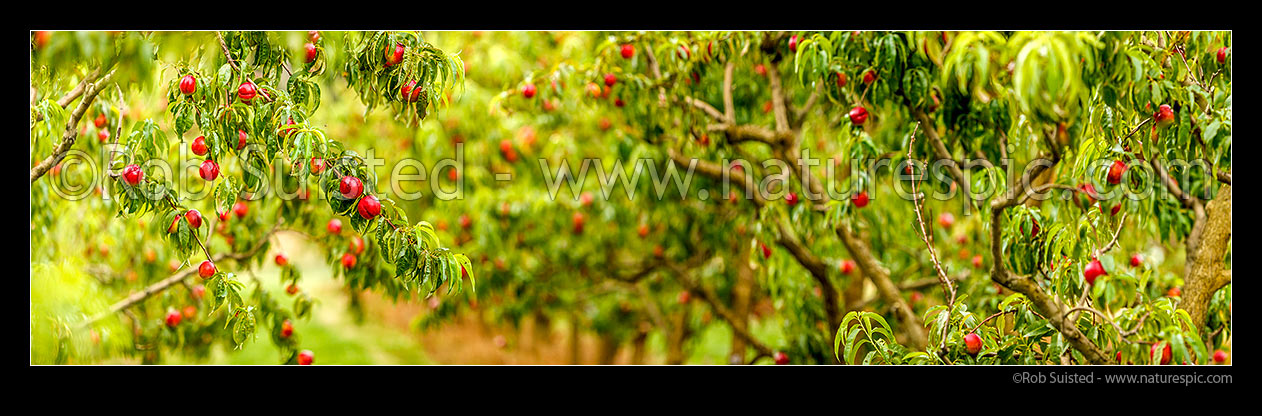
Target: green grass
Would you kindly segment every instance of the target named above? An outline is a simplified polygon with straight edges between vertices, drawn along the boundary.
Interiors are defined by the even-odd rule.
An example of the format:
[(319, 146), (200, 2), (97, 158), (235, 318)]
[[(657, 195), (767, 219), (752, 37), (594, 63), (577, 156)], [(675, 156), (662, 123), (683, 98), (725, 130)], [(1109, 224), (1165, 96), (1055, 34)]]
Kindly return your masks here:
[[(315, 253), (314, 249), (306, 247), (301, 240), (286, 238), (282, 246), (287, 248), (291, 263), (304, 273), (300, 286), (319, 300), (315, 305), (311, 317), (293, 322), (302, 349), (313, 351), (316, 365), (377, 365), (434, 364), (426, 355), (416, 335), (405, 328), (391, 327), (368, 318), (361, 324), (356, 323), (347, 308), (348, 299), (340, 281), (333, 280), (330, 267), (314, 255), (307, 256), (300, 253)], [(218, 346), (205, 361), (177, 355), (167, 355), (163, 364), (277, 365), (281, 359), (279, 351), (266, 335), (260, 334), (257, 338), (248, 342), (239, 351)], [(283, 294), (283, 285), (279, 282), (279, 270), (270, 263), (254, 273), (271, 293)]]

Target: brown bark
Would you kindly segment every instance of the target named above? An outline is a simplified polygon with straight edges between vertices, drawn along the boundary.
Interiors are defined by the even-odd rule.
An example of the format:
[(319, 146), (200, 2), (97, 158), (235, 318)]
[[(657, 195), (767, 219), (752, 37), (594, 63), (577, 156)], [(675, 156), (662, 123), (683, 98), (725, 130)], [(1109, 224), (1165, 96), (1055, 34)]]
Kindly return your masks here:
[(581, 364), (580, 333), (580, 319), (577, 313), (571, 315), (571, 323), (569, 335), (570, 363), (572, 365), (576, 365)]
[(613, 364), (619, 347), (617, 340), (612, 334), (601, 334), (598, 336), (597, 353), (597, 364), (602, 365), (609, 365)]
[[(732, 292), (733, 300), (732, 311), (735, 318), (730, 324), (738, 331), (748, 330), (748, 317), (750, 313), (752, 290), (755, 282), (752, 270), (749, 266), (748, 260), (751, 250), (750, 245), (738, 243), (738, 257), (736, 274), (737, 279)], [(731, 345), (731, 351), (729, 355), (729, 362), (745, 363), (747, 344), (742, 337), (734, 336)]]
[(1188, 312), (1198, 329), (1203, 328), (1206, 323), (1208, 307), (1214, 293), (1231, 283), (1231, 274), (1229, 269), (1225, 269), (1224, 256), (1230, 247), (1231, 227), (1231, 186), (1222, 186), (1213, 200), (1208, 203), (1203, 221), (1199, 221), (1194, 231), (1199, 235), (1195, 240), (1189, 239), (1188, 256), (1189, 262), (1180, 307)]
[(687, 331), (688, 311), (685, 309), (677, 313), (673, 314), (670, 318), (672, 322), (671, 326), (671, 330), (667, 338), (667, 354), (666, 363), (670, 365), (676, 365), (683, 364), (684, 360), (683, 344), (687, 335)]
[(630, 364), (635, 365), (640, 365), (645, 364), (646, 344), (649, 333), (649, 331), (641, 329), (637, 331), (637, 333), (631, 342), (632, 348), (631, 359)]

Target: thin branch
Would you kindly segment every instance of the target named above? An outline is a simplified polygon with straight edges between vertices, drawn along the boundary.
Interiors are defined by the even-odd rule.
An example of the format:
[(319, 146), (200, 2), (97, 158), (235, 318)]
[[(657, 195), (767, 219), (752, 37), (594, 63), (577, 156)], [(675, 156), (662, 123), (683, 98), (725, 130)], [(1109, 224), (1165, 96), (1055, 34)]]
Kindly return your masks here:
[(62, 161), (75, 143), (78, 136), (78, 123), (104, 86), (111, 81), (114, 70), (112, 69), (95, 83), (88, 86), (83, 99), (70, 116), (63, 134), (62, 140), (53, 150), (53, 154), (47, 157), (30, 171), (30, 180), (32, 184), (54, 166)]
[[(131, 307), (154, 295), (159, 293), (174, 285), (181, 283), (188, 277), (197, 272), (198, 268), (190, 267), (145, 288), (139, 292), (133, 294), (116, 303), (108, 310), (78, 324), (79, 329), (88, 327), (100, 320)], [(265, 234), (255, 246), (246, 251), (228, 254), (221, 254), (215, 257), (212, 262), (220, 261), (225, 259), (242, 260), (253, 255), (264, 246), (270, 236), (279, 230), (275, 228)]]
[[(97, 78), (100, 72), (100, 68), (96, 68), (90, 73), (74, 88), (58, 99), (56, 103), (61, 107), (65, 108), (72, 102), (79, 97), (86, 91), (88, 86), (92, 84)], [(36, 118), (36, 122), (42, 121), (45, 116), (41, 113), (37, 113)], [(32, 100), (32, 105), (34, 104), (34, 100)], [(34, 94), (34, 89), (31, 90)]]
[(713, 291), (688, 277), (688, 271), (671, 261), (666, 261), (666, 265), (676, 272), (681, 283), (691, 291), (700, 295), (703, 301), (710, 305), (713, 311), (722, 319), (728, 323), (734, 334), (743, 339), (760, 354), (772, 355), (773, 351), (759, 340), (745, 328), (735, 324), (738, 318), (720, 302), (717, 296)]
[(730, 60), (726, 65), (724, 71), (724, 78), (722, 91), (724, 108), (726, 121), (733, 124), (735, 119), (734, 110), (733, 92), (732, 94), (733, 83), (734, 62)]
[[(914, 204), (916, 217), (919, 227), (921, 238), (930, 254), (930, 258), (934, 266), (943, 289), (944, 294), (948, 296), (947, 301), (947, 321), (948, 323), (954, 306), (956, 291), (940, 262), (932, 243), (932, 238), (928, 232), (922, 214), (923, 209), (917, 183), (920, 181), (912, 180), (912, 197)], [(908, 147), (907, 156), (909, 160), (915, 160), (912, 151), (916, 137), (914, 132), (920, 128), (920, 122), (913, 129)], [(941, 337), (941, 343), (939, 348), (942, 352), (946, 350), (946, 342), (949, 325), (943, 325)]]

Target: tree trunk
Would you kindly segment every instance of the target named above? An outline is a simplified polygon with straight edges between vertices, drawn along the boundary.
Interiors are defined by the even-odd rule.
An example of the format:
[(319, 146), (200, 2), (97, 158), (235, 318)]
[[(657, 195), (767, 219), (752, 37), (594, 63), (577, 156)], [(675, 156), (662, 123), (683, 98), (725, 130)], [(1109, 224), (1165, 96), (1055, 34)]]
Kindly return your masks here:
[(1189, 264), (1179, 308), (1187, 310), (1198, 330), (1203, 329), (1206, 323), (1209, 305), (1214, 293), (1231, 282), (1231, 271), (1225, 268), (1224, 257), (1229, 247), (1232, 223), (1231, 204), (1231, 186), (1227, 185), (1220, 188), (1216, 197), (1207, 204), (1205, 218), (1193, 228), (1194, 237), (1189, 236), (1188, 259)]
[(644, 330), (639, 330), (632, 341), (632, 352), (630, 365), (640, 365), (645, 364), (646, 344), (649, 332)]
[(569, 336), (570, 360), (570, 365), (577, 365), (581, 363), (580, 334), (580, 324), (579, 317), (576, 313), (571, 315), (571, 324)]
[(672, 365), (676, 365), (683, 364), (684, 360), (683, 344), (687, 334), (688, 309), (685, 309), (671, 316), (672, 323), (670, 332), (667, 341), (667, 364)]
[[(750, 244), (740, 244), (737, 269), (737, 280), (732, 290), (733, 301), (732, 311), (737, 319), (729, 324), (742, 329), (748, 329), (748, 318), (750, 314), (753, 287), (755, 283), (752, 269), (749, 266), (748, 260), (751, 250)], [(746, 362), (746, 352), (747, 346), (745, 340), (738, 336), (733, 336), (729, 358), (729, 362), (735, 364), (742, 364)]]
[(602, 365), (613, 365), (619, 346), (617, 340), (610, 334), (600, 334), (598, 338), (597, 357), (597, 364)]

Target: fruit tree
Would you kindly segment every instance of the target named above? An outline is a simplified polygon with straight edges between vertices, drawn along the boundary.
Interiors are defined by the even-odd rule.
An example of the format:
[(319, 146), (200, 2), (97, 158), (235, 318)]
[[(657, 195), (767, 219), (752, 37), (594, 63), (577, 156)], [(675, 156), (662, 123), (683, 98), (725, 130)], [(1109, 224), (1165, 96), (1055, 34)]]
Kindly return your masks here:
[[(898, 364), (1210, 364), (1228, 361), (1231, 335), (1231, 32), (875, 32), (871, 31), (795, 32), (223, 32), (33, 32), (31, 116), (32, 363), (97, 362), (117, 355), (164, 363), (164, 353), (206, 357), (217, 344), (241, 350), (261, 334), (279, 348), (281, 363), (321, 364), (320, 351), (302, 345), (303, 325), (322, 304), (304, 290), (303, 271), (332, 270), (359, 314), (361, 297), (428, 301), (411, 325), (417, 331), (440, 334), (456, 321), (516, 330), (512, 348), (548, 343), (560, 331), (571, 363)], [(320, 246), (321, 267), (306, 269), (278, 244), (283, 234)], [(594, 361), (581, 359), (582, 338), (594, 339)], [(286, 293), (268, 290), (266, 279), (279, 279)], [(279, 277), (259, 276), (262, 266), (279, 268)]]

